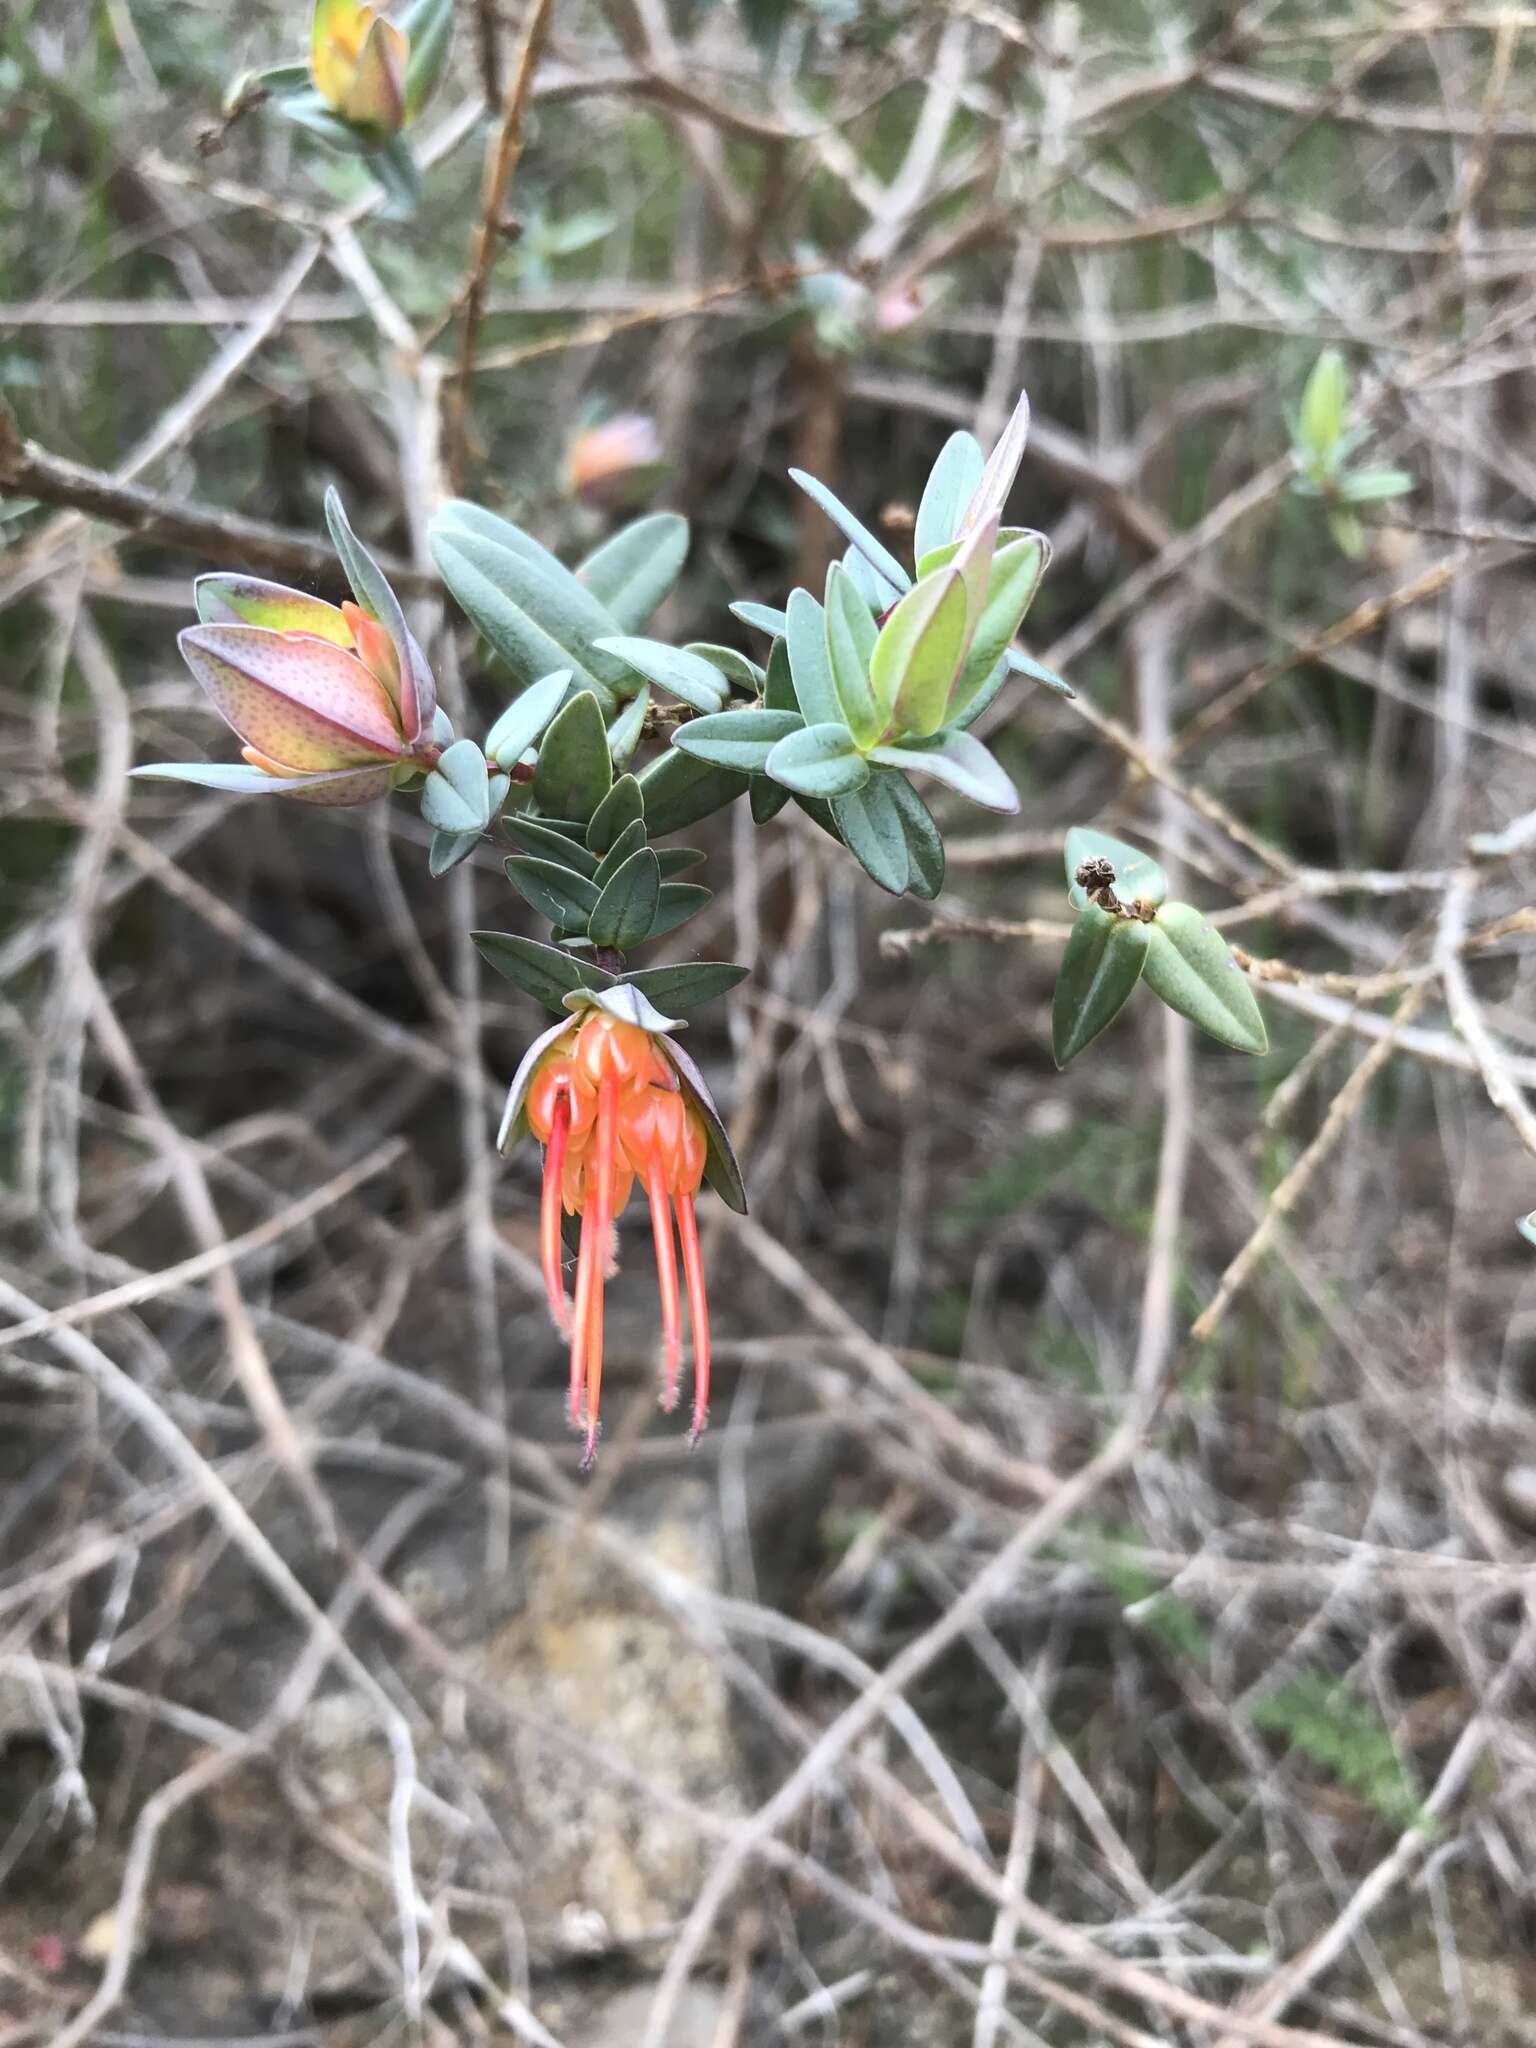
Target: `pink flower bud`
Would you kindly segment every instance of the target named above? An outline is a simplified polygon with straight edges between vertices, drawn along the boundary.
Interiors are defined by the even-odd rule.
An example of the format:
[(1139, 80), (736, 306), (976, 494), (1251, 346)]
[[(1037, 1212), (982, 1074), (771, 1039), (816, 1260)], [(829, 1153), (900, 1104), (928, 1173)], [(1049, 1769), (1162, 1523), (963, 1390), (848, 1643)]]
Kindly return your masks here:
[(664, 472), (665, 464), (655, 422), (647, 415), (628, 412), (576, 434), (568, 449), (565, 466), (566, 482), (572, 494), (595, 506), (613, 507), (629, 503), (644, 495)]

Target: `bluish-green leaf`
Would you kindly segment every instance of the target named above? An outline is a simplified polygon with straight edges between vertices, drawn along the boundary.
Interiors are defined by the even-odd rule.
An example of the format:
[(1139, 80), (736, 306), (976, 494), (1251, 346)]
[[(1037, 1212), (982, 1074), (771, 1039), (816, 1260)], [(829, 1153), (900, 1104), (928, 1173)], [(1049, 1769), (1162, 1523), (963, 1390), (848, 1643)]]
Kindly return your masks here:
[(736, 771), (722, 769), (670, 747), (641, 769), (638, 778), (644, 796), (648, 829), (654, 838), (681, 830), (721, 810), (747, 790), (748, 778)]
[(827, 577), (824, 621), (828, 663), (841, 718), (861, 746), (873, 743), (884, 727), (886, 717), (870, 680), (870, 666), (879, 635), (870, 607), (841, 563), (833, 563)]
[[(616, 622), (561, 565), (509, 523), (457, 502), (444, 507), (434, 520), (429, 538), (433, 556), (448, 588), (477, 629), (519, 678), (529, 681), (566, 667), (580, 687), (593, 691), (605, 713), (612, 715), (618, 700), (609, 678), (623, 671), (594, 650), (594, 639), (610, 635)], [(492, 524), (518, 536), (518, 544), (484, 530)]]
[(1064, 840), (1064, 860), (1069, 899), (1076, 910), (1082, 911), (1091, 901), (1075, 879), (1077, 870), (1086, 860), (1107, 860), (1115, 870), (1114, 892), (1119, 899), (1128, 905), (1138, 900), (1152, 907), (1162, 904), (1168, 892), (1168, 878), (1159, 864), (1145, 851), (1094, 828), (1078, 826), (1069, 829)]
[(779, 638), (774, 643), (769, 656), (763, 690), (763, 708), (768, 710), (798, 712), (799, 706), (794, 687), (787, 641)]
[(669, 879), (701, 864), (706, 857), (702, 849), (687, 847), (665, 847), (656, 849), (663, 880)]
[(653, 1002), (665, 1008), (686, 1011), (724, 994), (747, 978), (749, 971), (745, 966), (722, 962), (692, 961), (641, 969), (626, 974), (625, 982), (638, 988)]
[(733, 615), (746, 624), (756, 628), (775, 638), (781, 638), (787, 630), (787, 616), (784, 611), (750, 601), (739, 601), (731, 604), (729, 608)]
[(1337, 487), (1341, 496), (1351, 505), (1386, 501), (1405, 495), (1415, 488), (1415, 480), (1411, 473), (1399, 468), (1373, 468), (1353, 471), (1340, 478)]
[(550, 860), (515, 854), (505, 861), (505, 870), (509, 880), (529, 904), (560, 931), (585, 931), (588, 920), (599, 899), (599, 892), (594, 882), (573, 870)]
[(1168, 1006), (1223, 1043), (1239, 1051), (1259, 1055), (1268, 1050), (1267, 1034), (1259, 1005), (1219, 933), (1191, 905), (1167, 902), (1155, 913), (1144, 973), (1148, 984)]
[(876, 571), (902, 593), (910, 587), (911, 577), (903, 566), (834, 494), (827, 486), (803, 471), (791, 467), (789, 476), (823, 511), (844, 536), (862, 553)]
[(841, 566), (874, 616), (881, 615), (897, 602), (902, 592), (879, 573), (857, 549), (850, 547), (842, 557)]
[(697, 710), (707, 713), (718, 711), (729, 697), (728, 680), (708, 660), (656, 641), (633, 636), (611, 636), (599, 643), (604, 651), (647, 680), (663, 688)]
[(656, 854), (647, 847), (641, 847), (629, 855), (607, 879), (587, 922), (587, 935), (596, 946), (626, 950), (640, 944), (652, 934), (662, 886)]
[(869, 767), (856, 747), (850, 730), (839, 722), (828, 722), (801, 728), (777, 742), (766, 760), (765, 772), (788, 789), (802, 795), (827, 799), (860, 789), (869, 777)]
[(637, 778), (627, 773), (619, 777), (592, 815), (585, 834), (586, 845), (591, 851), (601, 854), (610, 850), (631, 826), (644, 819), (643, 795)]
[(447, 748), (426, 778), (421, 795), (422, 814), (427, 823), (439, 831), (457, 834), (482, 831), (490, 821), (491, 811), (488, 773), (485, 758), (474, 742), (464, 738)]
[(788, 788), (771, 780), (764, 773), (751, 777), (749, 792), (749, 806), (754, 823), (764, 825), (777, 815), (791, 799), (792, 794)]
[(534, 773), (533, 790), (538, 806), (549, 816), (588, 821), (609, 792), (614, 778), (602, 713), (594, 695), (584, 691), (577, 694), (557, 715), (545, 732)]
[(619, 832), (603, 854), (593, 880), (601, 891), (617, 871), (634, 853), (646, 845), (646, 829), (643, 818), (637, 818)]
[(649, 937), (658, 938), (675, 929), (699, 912), (712, 900), (713, 892), (704, 885), (680, 882), (663, 882), (660, 886), (658, 904), (652, 920)]
[(614, 534), (580, 564), (576, 576), (604, 606), (624, 634), (639, 634), (677, 582), (689, 547), (688, 521), (674, 512), (656, 512), (637, 519)]
[(736, 649), (716, 643), (691, 642), (682, 650), (706, 661), (726, 678), (728, 682), (755, 696), (761, 693), (765, 678), (765, 670)]
[(625, 768), (631, 760), (642, 736), (649, 707), (650, 685), (645, 682), (636, 694), (628, 700), (619, 714), (608, 726), (608, 742), (611, 759), (616, 769)]
[(930, 551), (958, 539), (961, 521), (981, 481), (986, 462), (979, 444), (971, 434), (963, 430), (953, 433), (946, 442), (927, 479), (917, 513), (914, 537), (914, 551), (919, 564)]
[(600, 988), (613, 984), (614, 976), (590, 962), (583, 962), (556, 947), (516, 934), (477, 930), (470, 935), (477, 948), (489, 964), (551, 1010), (563, 1010), (563, 997), (584, 986)]
[(584, 846), (556, 830), (548, 822), (517, 813), (502, 820), (505, 831), (522, 850), (536, 857), (562, 863), (589, 877), (594, 876), (598, 865), (598, 858)]
[(404, 108), (407, 122), (415, 122), (441, 76), (452, 35), (454, 0), (417, 0), (399, 16), (399, 26), (410, 40), (405, 79)]
[(1009, 647), (1004, 658), (1007, 666), (1016, 672), (1028, 676), (1067, 700), (1075, 698), (1076, 692), (1072, 685), (1052, 670), (1017, 648)]
[(1009, 778), (983, 744), (967, 732), (950, 729), (925, 740), (910, 740), (900, 745), (871, 749), (868, 758), (872, 763), (931, 775), (970, 800), (996, 812), (1013, 813), (1019, 809), (1019, 797)]
[(907, 832), (893, 789), (902, 779), (895, 774), (872, 775), (863, 788), (831, 800), (830, 808), (840, 837), (870, 878), (881, 888), (894, 895), (902, 895), (908, 887), (910, 867)]
[(880, 776), (879, 780), (888, 790), (901, 819), (907, 845), (909, 868), (907, 891), (923, 900), (932, 901), (941, 893), (945, 877), (946, 862), (942, 836), (925, 803), (900, 773)]
[(480, 843), (483, 835), (478, 831), (455, 833), (438, 830), (434, 834), (429, 854), (429, 874), (434, 879), (441, 878), (473, 853)]
[(485, 740), (485, 753), (506, 771), (512, 769), (535, 743), (562, 706), (572, 682), (572, 671), (563, 668), (531, 684), (514, 700), (494, 723)]
[(827, 651), (824, 618), (821, 605), (808, 591), (796, 587), (788, 600), (785, 642), (796, 702), (808, 725), (842, 721)]
[(690, 721), (672, 731), (672, 745), (694, 758), (745, 773), (761, 771), (777, 742), (804, 724), (797, 711), (742, 709), (718, 713)]
[(1137, 920), (1120, 920), (1090, 903), (1077, 917), (1065, 948), (1054, 994), (1052, 1014), (1053, 1055), (1058, 1068), (1063, 1068), (1111, 1022), (1131, 995), (1144, 970), (1151, 943), (1151, 927)]
[(1527, 1241), (1536, 1244), (1536, 1210), (1519, 1219), (1517, 1228)]

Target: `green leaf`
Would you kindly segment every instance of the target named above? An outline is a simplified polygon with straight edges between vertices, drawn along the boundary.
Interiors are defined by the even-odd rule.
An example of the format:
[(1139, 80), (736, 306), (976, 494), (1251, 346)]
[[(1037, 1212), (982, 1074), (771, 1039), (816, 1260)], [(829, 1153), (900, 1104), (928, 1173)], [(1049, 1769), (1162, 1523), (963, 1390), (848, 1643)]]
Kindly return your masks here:
[(529, 685), (496, 720), (486, 738), (484, 752), (504, 770), (511, 770), (535, 743), (562, 706), (572, 681), (572, 671), (563, 668)]
[(1115, 869), (1114, 891), (1119, 899), (1128, 905), (1139, 900), (1154, 908), (1166, 899), (1169, 878), (1161, 867), (1147, 852), (1091, 827), (1070, 827), (1064, 840), (1064, 861), (1069, 899), (1076, 910), (1088, 908), (1090, 899), (1075, 879), (1077, 868), (1090, 859), (1106, 859)]
[(533, 856), (565, 865), (590, 878), (595, 875), (599, 863), (596, 856), (546, 822), (518, 812), (503, 819), (504, 828), (515, 843)]
[(965, 731), (947, 730), (925, 740), (909, 740), (900, 745), (870, 749), (868, 759), (880, 765), (929, 774), (969, 800), (997, 812), (1012, 813), (1019, 809), (1019, 797), (1007, 775), (982, 743)]
[(1050, 545), (1043, 535), (1030, 534), (1007, 544), (993, 558), (985, 599), (966, 660), (949, 702), (952, 715), (962, 713), (1001, 661), (1029, 608), (1049, 560)]
[(1415, 487), (1415, 480), (1411, 473), (1398, 468), (1359, 469), (1338, 479), (1337, 490), (1348, 504), (1358, 504), (1379, 502), (1396, 498), (1411, 492)]
[(980, 479), (962, 517), (958, 531), (962, 536), (994, 517), (1001, 520), (1026, 444), (1030, 419), (1027, 395), (1021, 391), (1012, 414), (987, 459)]
[(656, 854), (647, 847), (640, 847), (618, 866), (606, 882), (587, 922), (587, 935), (596, 946), (626, 950), (642, 943), (651, 934), (662, 887)]
[(911, 577), (902, 565), (837, 498), (826, 485), (799, 469), (791, 468), (788, 473), (793, 482), (818, 505), (832, 522), (859, 551), (876, 571), (900, 593), (910, 588)]
[(1052, 1020), (1053, 1057), (1058, 1068), (1063, 1068), (1113, 1020), (1134, 990), (1143, 973), (1151, 942), (1151, 927), (1143, 922), (1119, 919), (1090, 903), (1077, 917), (1064, 952), (1053, 999)]
[(877, 617), (889, 609), (902, 595), (902, 591), (880, 575), (856, 548), (849, 548), (842, 557), (840, 565), (873, 616)]
[(868, 605), (843, 565), (835, 562), (828, 573), (824, 617), (827, 656), (841, 718), (861, 746), (872, 743), (884, 728), (885, 716), (871, 683), (870, 664), (880, 634)]
[(599, 645), (606, 652), (649, 681), (665, 689), (704, 714), (718, 711), (729, 697), (729, 684), (713, 664), (697, 655), (672, 648), (660, 642), (632, 636), (608, 636)]
[(562, 1010), (564, 996), (584, 986), (598, 988), (611, 986), (615, 977), (590, 962), (582, 962), (559, 948), (520, 935), (477, 930), (470, 935), (483, 958), (497, 970), (551, 1010)]
[(965, 513), (979, 485), (986, 466), (980, 445), (971, 434), (962, 430), (954, 433), (946, 442), (927, 479), (917, 513), (913, 547), (919, 563), (932, 550), (956, 540)]
[(873, 881), (888, 893), (899, 896), (907, 890), (910, 873), (910, 857), (903, 815), (892, 792), (901, 777), (889, 774), (873, 775), (863, 788), (831, 800), (830, 809), (840, 838)]
[(491, 809), (487, 763), (477, 744), (466, 739), (457, 741), (444, 751), (433, 770), (428, 774), (422, 788), (421, 805), (423, 818), (438, 831), (456, 833), (481, 832), (490, 821)]
[(599, 890), (592, 880), (552, 860), (516, 855), (505, 861), (506, 876), (528, 903), (559, 930), (583, 932), (599, 898)]
[(641, 631), (675, 585), (689, 547), (689, 522), (674, 512), (656, 512), (637, 519), (614, 534), (581, 563), (575, 575), (610, 614), (621, 631), (630, 635)]
[(683, 1011), (696, 1007), (725, 993), (747, 978), (749, 971), (745, 966), (720, 962), (696, 961), (664, 965), (633, 971), (624, 976), (626, 984), (637, 987), (652, 1001), (662, 1006)]
[(729, 608), (733, 615), (747, 625), (752, 626), (775, 638), (782, 638), (787, 630), (787, 614), (783, 611), (751, 601), (739, 601), (731, 604)]
[(593, 879), (601, 891), (621, 865), (646, 844), (646, 829), (643, 818), (636, 818), (620, 832), (603, 855)]
[(405, 79), (404, 110), (407, 123), (415, 121), (440, 78), (451, 39), (454, 0), (417, 0), (399, 16), (399, 26), (410, 40)]
[(693, 642), (686, 645), (683, 651), (706, 661), (730, 682), (755, 696), (760, 695), (765, 679), (765, 670), (736, 649), (715, 643)]
[(878, 703), (898, 731), (926, 738), (942, 725), (965, 639), (967, 620), (967, 592), (961, 572), (951, 565), (922, 580), (902, 599), (880, 630), (871, 665), (871, 678)]
[(400, 710), (405, 739), (414, 741), (422, 728), (429, 725), (436, 705), (435, 685), (421, 650), (410, 633), (399, 600), (371, 553), (355, 534), (338, 491), (331, 485), (325, 493), (324, 512), (332, 541), (357, 603), (386, 629), (397, 653), (401, 677)]
[(1147, 983), (1168, 1006), (1223, 1043), (1237, 1050), (1260, 1056), (1268, 1049), (1267, 1033), (1258, 1004), (1219, 933), (1193, 907), (1182, 903), (1163, 904), (1149, 928), (1151, 939), (1144, 970)]
[(429, 874), (434, 879), (439, 879), (471, 855), (481, 842), (482, 834), (478, 831), (455, 833), (436, 830), (429, 853)]
[(1016, 672), (1027, 676), (1068, 700), (1076, 697), (1075, 689), (1055, 672), (1017, 648), (1009, 647), (1004, 658), (1007, 666)]
[(586, 846), (594, 853), (605, 853), (615, 846), (623, 833), (644, 819), (644, 801), (639, 782), (631, 773), (618, 778), (591, 816), (585, 835)]
[(900, 816), (907, 844), (909, 871), (907, 886), (909, 892), (923, 900), (932, 901), (939, 895), (944, 883), (946, 863), (942, 836), (924, 801), (900, 773), (880, 776)]
[(787, 641), (780, 639), (775, 641), (769, 655), (763, 689), (763, 708), (772, 711), (798, 712), (799, 708), (793, 682)]
[(796, 587), (788, 600), (785, 641), (796, 702), (808, 725), (842, 721), (827, 650), (824, 617), (821, 605), (808, 591)]
[(1328, 470), (1343, 428), (1349, 395), (1349, 378), (1344, 358), (1337, 348), (1327, 348), (1319, 356), (1310, 374), (1303, 393), (1298, 418), (1299, 435), (1302, 448), (1320, 470)]
[(671, 745), (702, 761), (744, 772), (760, 772), (777, 742), (804, 725), (798, 711), (743, 709), (722, 712), (690, 721), (672, 731)]
[(626, 704), (623, 709), (607, 728), (609, 752), (615, 768), (624, 768), (632, 758), (642, 736), (649, 707), (650, 684), (642, 684), (641, 688)]
[(656, 848), (663, 881), (699, 865), (706, 857), (701, 849), (685, 847)]
[(578, 686), (595, 694), (604, 712), (611, 715), (618, 704), (610, 679), (625, 672), (613, 660), (593, 651), (593, 640), (611, 634), (616, 621), (554, 558), (509, 523), (459, 501), (451, 501), (434, 518), (429, 538), (433, 557), (451, 593), (486, 641), (508, 664), (516, 677), (527, 682), (563, 668), (570, 670)]
[(677, 928), (699, 912), (713, 899), (713, 892), (703, 885), (679, 882), (665, 882), (660, 885), (657, 909), (653, 916), (648, 937), (658, 938)]
[(1339, 548), (1350, 560), (1358, 560), (1364, 555), (1366, 543), (1365, 529), (1355, 511), (1341, 506), (1334, 506), (1327, 512), (1327, 521), (1331, 535)]
[(408, 218), (419, 205), (423, 190), (420, 171), (410, 144), (404, 135), (395, 134), (380, 140), (369, 137), (364, 159), (368, 169), (389, 202), (386, 215), (396, 218)]
[(654, 838), (682, 829), (725, 808), (748, 788), (747, 776), (711, 765), (670, 747), (641, 769), (638, 777), (645, 800), (647, 827)]
[(782, 785), (802, 795), (828, 799), (861, 788), (870, 775), (868, 765), (856, 747), (850, 729), (838, 722), (826, 722), (801, 728), (778, 741), (765, 762), (765, 772)]
[(560, 711), (545, 732), (534, 773), (533, 793), (541, 809), (549, 816), (589, 821), (613, 785), (612, 765), (602, 713), (593, 694), (581, 691)]
[(792, 797), (788, 788), (771, 780), (764, 774), (752, 776), (749, 791), (749, 804), (754, 823), (761, 825), (766, 824), (781, 811)]

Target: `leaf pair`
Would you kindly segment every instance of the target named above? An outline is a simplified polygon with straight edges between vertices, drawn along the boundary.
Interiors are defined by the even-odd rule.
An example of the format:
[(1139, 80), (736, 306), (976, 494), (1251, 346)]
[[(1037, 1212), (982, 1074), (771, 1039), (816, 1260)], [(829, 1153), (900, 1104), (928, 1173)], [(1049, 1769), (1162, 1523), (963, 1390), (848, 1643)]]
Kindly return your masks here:
[(490, 965), (554, 1012), (564, 1010), (566, 997), (582, 988), (600, 990), (622, 985), (636, 988), (648, 1001), (666, 1009), (688, 1011), (727, 992), (747, 977), (747, 968), (726, 962), (692, 961), (634, 970), (618, 976), (565, 950), (516, 934), (477, 930), (472, 936), (478, 949)]
[[(1053, 1054), (1062, 1068), (1106, 1028), (1144, 979), (1165, 1004), (1228, 1047), (1255, 1055), (1267, 1051), (1267, 1034), (1257, 1002), (1219, 933), (1190, 904), (1165, 902), (1168, 879), (1156, 861), (1126, 843), (1085, 828), (1074, 828), (1067, 837), (1066, 864), (1070, 898), (1078, 912), (1059, 970), (1052, 1010)], [(1090, 897), (1088, 887), (1076, 878), (1086, 862), (1104, 861), (1114, 878), (1107, 886), (1120, 906), (1136, 905), (1140, 914), (1118, 914)]]

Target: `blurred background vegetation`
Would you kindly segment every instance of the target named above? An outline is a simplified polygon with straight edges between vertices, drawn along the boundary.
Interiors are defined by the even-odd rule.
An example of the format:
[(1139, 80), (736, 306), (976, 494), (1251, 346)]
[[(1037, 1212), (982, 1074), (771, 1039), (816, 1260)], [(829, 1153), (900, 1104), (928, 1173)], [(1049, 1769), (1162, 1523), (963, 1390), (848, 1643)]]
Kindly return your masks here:
[[(557, 0), (513, 120), (528, 8), (461, 0), (448, 75), (417, 130), (422, 204), (389, 213), (365, 171), (266, 107), (220, 113), (233, 78), (305, 52), (298, 4), (13, 0), (0, 26), (0, 646), (3, 1245), (0, 1268), (0, 1975), (5, 2039), (692, 2043), (1531, 2042), (1536, 1331), (1517, 1217), (1532, 1206), (1535, 542), (1536, 13), (1510, 5), (1001, 5), (989, 0)], [(614, 1289), (611, 1423), (595, 1482), (579, 1485), (536, 1270), (536, 1163), (490, 1151), (500, 1093), (539, 1013), (477, 972), (468, 926), (521, 925), (494, 851), (434, 885), (415, 808), (325, 814), (125, 784), (132, 759), (228, 749), (174, 653), (195, 571), (246, 566), (339, 596), (315, 551), (332, 482), (381, 553), (418, 566), (433, 504), (456, 486), (574, 559), (635, 507), (684, 510), (694, 546), (660, 633), (754, 645), (725, 607), (820, 581), (836, 537), (784, 471), (818, 473), (901, 553), (922, 475), (956, 425), (995, 435), (1022, 384), (1036, 420), (1011, 512), (1055, 543), (1026, 644), (1077, 686), (1075, 705), (1019, 683), (987, 717), (1025, 808), (1001, 830), (943, 803), (951, 881), (935, 909), (881, 898), (796, 815), (710, 827), (718, 896), (687, 948), (753, 963), (753, 980), (694, 1034), (745, 1150), (754, 1221), (711, 1227), (722, 1385), (698, 1455), (653, 1421), (654, 1301), (642, 1258)], [(1150, 844), (1262, 984), (1272, 1051), (1242, 1061), (1141, 1003), (1061, 1078), (1049, 1060), (1049, 997), (1066, 918), (1059, 845), (1075, 822)], [(1342, 354), (1355, 462), (1404, 470), (1412, 489), (1354, 507), (1298, 487), (1301, 392), (1326, 347)], [(455, 716), (481, 732), (507, 691), (422, 569), (410, 586)], [(486, 152), (515, 130), (524, 145), (504, 216), (482, 223)], [(634, 473), (593, 485), (590, 433), (629, 419)], [(282, 530), (260, 562), (219, 527), (226, 512)], [(485, 315), (466, 351), (463, 306), (485, 225)], [(318, 1478), (298, 1492), (271, 1453), (288, 1426)]]

